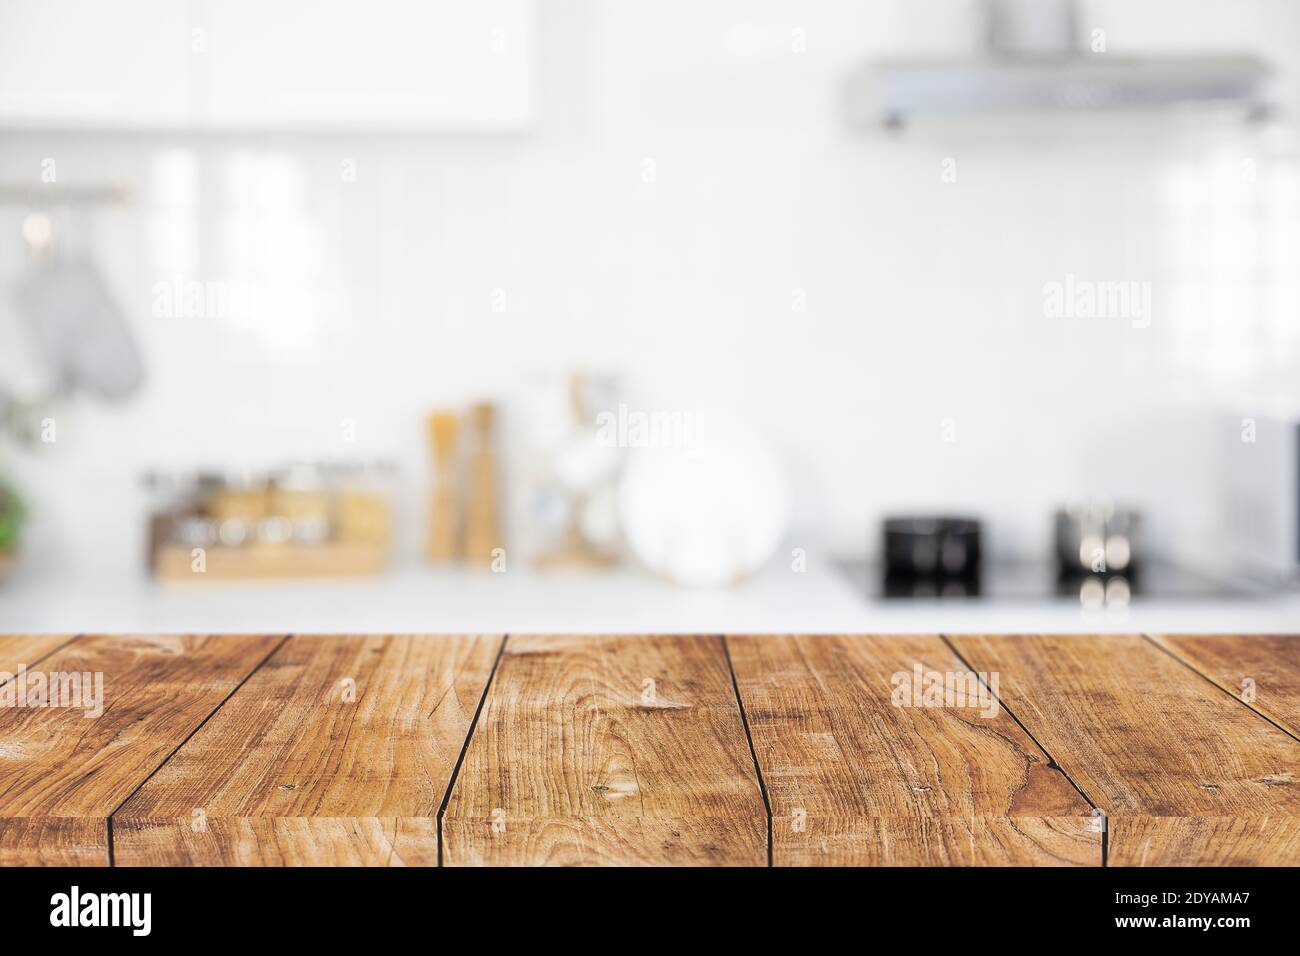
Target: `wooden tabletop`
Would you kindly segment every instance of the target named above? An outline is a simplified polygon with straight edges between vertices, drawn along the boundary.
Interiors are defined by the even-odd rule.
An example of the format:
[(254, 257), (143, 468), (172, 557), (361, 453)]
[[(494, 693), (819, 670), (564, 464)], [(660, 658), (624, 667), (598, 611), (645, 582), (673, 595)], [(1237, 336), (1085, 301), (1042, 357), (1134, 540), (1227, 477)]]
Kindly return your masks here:
[[(1300, 865), (1300, 636), (499, 635), (122, 635), (44, 636), (0, 636), (0, 865), (1113, 865)], [(102, 701), (69, 699), (70, 680), (88, 692), (102, 679)]]

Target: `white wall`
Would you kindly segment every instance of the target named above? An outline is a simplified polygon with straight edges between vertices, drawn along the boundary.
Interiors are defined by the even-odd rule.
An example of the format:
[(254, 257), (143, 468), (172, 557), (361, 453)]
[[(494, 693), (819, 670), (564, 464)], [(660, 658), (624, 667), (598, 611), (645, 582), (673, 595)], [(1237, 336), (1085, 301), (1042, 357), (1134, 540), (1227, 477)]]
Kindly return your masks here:
[[(121, 212), (95, 214), (88, 242), (146, 349), (151, 379), (129, 406), (60, 409), (60, 442), (40, 454), (0, 449), (35, 504), (32, 551), (47, 569), (135, 567), (143, 536), (135, 478), (150, 465), (268, 464), (290, 457), (392, 455), (404, 464), (405, 549), (416, 550), (427, 408), (509, 391), (529, 370), (588, 365), (626, 370), (641, 404), (655, 408), (738, 407), (768, 428), (787, 452), (802, 495), (800, 543), (848, 553), (865, 550), (881, 513), (908, 508), (968, 509), (989, 517), (998, 552), (1035, 554), (1045, 550), (1050, 510), (1064, 498), (1109, 490), (1147, 507), (1163, 542), (1197, 546), (1211, 531), (1214, 465), (1209, 412), (1221, 402), (1249, 403), (1296, 387), (1294, 255), (1300, 250), (1296, 154), (1284, 135), (1233, 124), (1126, 122), (921, 123), (900, 135), (847, 131), (835, 113), (837, 86), (845, 71), (873, 54), (973, 51), (979, 22), (970, 2), (547, 2), (541, 8), (540, 126), (534, 135), (491, 137), (204, 137), (5, 136), (0, 180), (33, 178), (50, 155), (67, 184), (125, 178), (137, 186), (137, 201)], [(1300, 62), (1300, 7), (1284, 2), (1131, 2), (1091, 4), (1113, 50), (1249, 48), (1278, 62), (1292, 91)], [(1153, 324), (1045, 318), (1042, 285), (1065, 277), (1152, 282)], [(212, 319), (154, 315), (155, 285), (176, 277), (257, 286), (263, 314)], [(24, 270), (16, 209), (0, 209), (0, 284), (7, 288)], [(357, 442), (340, 442), (343, 418), (357, 420)], [(957, 182), (940, 177), (946, 158), (956, 159)], [(793, 30), (804, 30), (806, 53), (792, 50)], [(1255, 178), (1241, 181), (1242, 160), (1254, 160)], [(958, 440), (941, 440), (950, 417)]]

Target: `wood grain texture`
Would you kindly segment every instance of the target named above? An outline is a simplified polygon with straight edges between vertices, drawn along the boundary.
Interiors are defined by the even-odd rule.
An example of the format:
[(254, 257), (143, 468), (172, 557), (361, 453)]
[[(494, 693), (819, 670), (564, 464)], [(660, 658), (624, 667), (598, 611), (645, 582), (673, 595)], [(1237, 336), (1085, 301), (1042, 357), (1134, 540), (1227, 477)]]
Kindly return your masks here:
[(85, 717), (85, 708), (53, 707), (19, 707), (0, 709), (0, 851), (7, 864), (60, 864), (75, 860), (108, 863), (107, 818), (275, 647), (278, 636), (85, 636), (40, 662), (41, 673), (102, 674), (103, 708), (99, 717)]
[(115, 858), (120, 865), (339, 865), (437, 865), (436, 817), (498, 651), (501, 637), (389, 635), (311, 636), (292, 636), (193, 738), (123, 806), (114, 819)]
[(895, 689), (914, 679), (916, 665), (925, 673), (965, 673), (967, 669), (938, 636), (761, 636), (727, 637), (741, 698), (773, 813), (773, 865), (1101, 865), (1101, 836), (1088, 804), (1001, 706), (912, 706), (910, 697), (893, 700)]
[(418, 818), (339, 817), (230, 817), (205, 820), (202, 827), (196, 827), (193, 819), (114, 819), (115, 862), (121, 866), (389, 866), (436, 866), (438, 853), (437, 817), (430, 814)]
[(976, 670), (999, 671), (1002, 699), (1085, 793), (1108, 814), (1110, 865), (1294, 865), (1300, 862), (1300, 780), (1300, 744), (1138, 635), (1035, 636), (953, 636), (952, 643)]
[[(0, 635), (0, 674), (15, 674), (20, 667), (32, 667), (45, 657), (74, 639), (72, 635)], [(4, 678), (0, 675), (0, 683), (4, 683)]]
[(1108, 821), (1110, 846), (1108, 863), (1113, 866), (1209, 866), (1300, 865), (1300, 817), (1287, 813), (1268, 816), (1173, 816), (1123, 815)]
[(100, 818), (44, 817), (22, 818), (0, 818), (0, 867), (39, 866), (108, 866), (106, 821)]
[(441, 823), (445, 865), (494, 864), (662, 864), (765, 865), (767, 817), (721, 639), (709, 636), (619, 636), (510, 637)]
[(1158, 635), (1151, 638), (1229, 693), (1282, 727), (1300, 739), (1300, 635)]

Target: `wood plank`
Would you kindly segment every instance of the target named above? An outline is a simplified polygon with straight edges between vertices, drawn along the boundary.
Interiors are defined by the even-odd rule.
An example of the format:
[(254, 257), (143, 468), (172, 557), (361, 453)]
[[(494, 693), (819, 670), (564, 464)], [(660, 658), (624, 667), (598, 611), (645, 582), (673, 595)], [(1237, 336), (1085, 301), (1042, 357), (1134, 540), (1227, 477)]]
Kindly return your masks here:
[(42, 706), (0, 708), (0, 860), (7, 865), (63, 864), (72, 861), (108, 863), (107, 818), (275, 647), (278, 636), (84, 636), (41, 662), (40, 674), (102, 674), (102, 713), (91, 717), (88, 699), (79, 708)]
[(442, 820), (444, 864), (548, 864), (765, 865), (767, 817), (721, 639), (711, 636), (603, 636), (510, 637)]
[(114, 817), (115, 858), (119, 865), (437, 865), (437, 814), (498, 651), (501, 637), (392, 635), (294, 636), (219, 711)]
[(967, 669), (938, 636), (762, 636), (727, 637), (742, 701), (773, 813), (773, 865), (1101, 865), (1101, 836), (1088, 804), (993, 697), (954, 699), (920, 707), (909, 695), (892, 699), (917, 673), (967, 675)]
[(97, 818), (45, 817), (30, 818), (8, 817), (0, 819), (0, 867), (38, 866), (104, 866), (108, 864), (106, 820)]
[(31, 668), (41, 660), (73, 639), (73, 635), (0, 635), (0, 683), (6, 682), (5, 674), (13, 675), (22, 667)]
[(1113, 865), (1294, 865), (1300, 862), (1300, 744), (1138, 635), (953, 636), (953, 644), (976, 670), (999, 671), (1002, 699), (1085, 793), (1109, 815), (1109, 862)]
[(1152, 639), (1254, 710), (1264, 715), (1300, 739), (1300, 635), (1155, 635)]
[(419, 818), (379, 817), (217, 817), (197, 826), (193, 818), (152, 818), (114, 819), (115, 864), (122, 866), (376, 866), (437, 865), (438, 841), (436, 809)]

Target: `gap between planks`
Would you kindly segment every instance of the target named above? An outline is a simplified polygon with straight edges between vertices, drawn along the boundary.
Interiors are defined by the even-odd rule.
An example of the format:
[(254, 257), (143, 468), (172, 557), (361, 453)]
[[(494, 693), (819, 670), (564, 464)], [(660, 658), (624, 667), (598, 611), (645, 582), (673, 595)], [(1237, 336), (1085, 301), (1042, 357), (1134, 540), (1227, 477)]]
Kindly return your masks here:
[(732, 681), (733, 691), (750, 752), (766, 815), (766, 831), (767, 847), (766, 864), (769, 869), (774, 867), (773, 816), (769, 796), (753, 740), (733, 663), (727, 634), (719, 635)]
[[(50, 647), (33, 658), (31, 662), (21, 661), (15, 662), (15, 666), (20, 665), (29, 668), (43, 661), (57, 653), (67, 648), (75, 642), (80, 640), (87, 635), (79, 633), (68, 636), (61, 642)], [(4, 686), (10, 681), (0, 681), (0, 686)]]
[[(458, 760), (504, 635), (371, 634), (293, 635), (283, 640), (154, 776), (144, 782), (114, 814), (115, 860), (120, 865), (192, 865), (221, 860), (220, 865), (285, 865), (308, 860), (382, 865), (394, 862), (398, 837), (406, 841), (405, 863), (437, 866), (437, 815), (444, 789)], [(203, 806), (219, 822), (213, 837), (194, 842), (177, 820), (191, 806)], [(356, 674), (357, 708), (336, 709), (338, 675)]]
[[(1288, 786), (1296, 757), (1295, 740), (1252, 711), (1249, 715), (1202, 685), (1199, 672), (1169, 654), (1158, 653), (1144, 634), (1108, 635), (963, 635), (950, 638), (978, 667), (1002, 671), (1004, 697), (1023, 709), (1025, 721), (1052, 747), (1063, 766), (1106, 806), (1109, 865), (1293, 865), (1300, 850), (1300, 794)], [(1258, 654), (1260, 645), (1242, 644), (1242, 635), (1227, 638), (1227, 656)], [(1200, 650), (1184, 648), (1185, 654), (1208, 667)]]
[[(768, 854), (768, 815), (721, 634), (513, 634), (493, 675), (442, 816), (443, 865), (553, 861), (556, 853), (571, 863), (604, 860), (727, 862), (766, 867)], [(627, 693), (628, 669), (641, 663), (677, 683), (683, 704), (653, 709), (649, 718)], [(508, 794), (517, 820), (525, 825), (511, 841), (487, 843), (478, 829), (498, 797)], [(541, 730), (562, 725), (580, 736), (576, 749), (542, 750)], [(690, 731), (697, 721), (706, 753), (698, 763), (680, 731)], [(604, 797), (607, 773), (630, 775), (613, 797)], [(621, 795), (640, 791), (640, 807), (614, 803)], [(547, 782), (559, 774), (566, 780), (553, 789)]]
[(498, 649), (484, 686), (474, 714), (471, 720), (459, 753), (446, 787), (436, 818), (437, 848), (437, 865), (440, 869), (444, 866), (443, 855), (444, 848), (443, 831), (443, 819), (468, 749), (477, 727), (480, 715), (494, 682), (497, 671), (510, 637), (509, 633), (503, 633)]
[[(1291, 738), (1300, 741), (1300, 736), (1276, 721), (1256, 707), (1241, 698), (1174, 648), (1157, 639), (1157, 635), (1142, 633), (1141, 637), (1177, 662), (1204, 679), (1218, 690), (1225, 694), (1241, 705)], [(1207, 638), (1215, 635), (1206, 635)]]
[(113, 823), (114, 816), (191, 740), (226, 704), (234, 695), (252, 676), (262, 669), (271, 658), (290, 638), (291, 634), (283, 634), (271, 649), (231, 690), (204, 718), (127, 796), (106, 818), (106, 828), (108, 867), (115, 867)]
[[(1029, 729), (1005, 701), (987, 683), (984, 678), (970, 663), (951, 641), (948, 634), (940, 633), (939, 637), (965, 667), (976, 676), (979, 681), (993, 696), (1012, 719), (1039, 748), (1047, 755), (1050, 767), (1060, 773), (1089, 805), (1095, 811), (1099, 810), (1098, 805), (1066, 771), (1055, 757)], [(1108, 852), (1109, 828), (1103, 824), (1101, 835), (1101, 866), (1105, 869), (1108, 865)]]
[(1100, 866), (1102, 851), (1100, 828), (1088, 823), (1094, 808), (1045, 750), (1008, 714), (998, 713), (991, 725), (961, 710), (897, 708), (892, 678), (919, 665), (946, 671), (970, 669), (938, 632), (920, 634), (739, 635), (728, 642), (761, 772), (770, 789), (773, 865), (1013, 865), (1031, 860), (1038, 864)]

